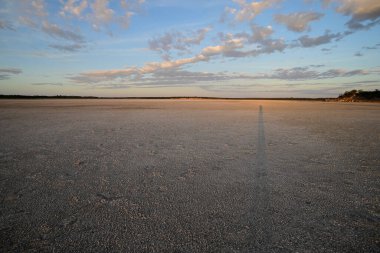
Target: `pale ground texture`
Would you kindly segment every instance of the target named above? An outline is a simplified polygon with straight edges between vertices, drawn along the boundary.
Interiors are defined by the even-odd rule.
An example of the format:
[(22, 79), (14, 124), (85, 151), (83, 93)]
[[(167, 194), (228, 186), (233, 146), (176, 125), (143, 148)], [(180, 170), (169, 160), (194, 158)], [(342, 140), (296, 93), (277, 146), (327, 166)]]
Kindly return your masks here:
[(163, 100), (1, 100), (0, 105), (0, 252), (269, 252), (380, 252), (380, 104), (282, 101)]

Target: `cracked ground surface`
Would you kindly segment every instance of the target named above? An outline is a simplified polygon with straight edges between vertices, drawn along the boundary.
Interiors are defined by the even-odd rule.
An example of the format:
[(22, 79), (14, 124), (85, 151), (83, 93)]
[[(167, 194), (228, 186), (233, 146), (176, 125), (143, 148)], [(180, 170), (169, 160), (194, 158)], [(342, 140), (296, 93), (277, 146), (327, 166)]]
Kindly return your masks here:
[(380, 190), (380, 104), (284, 101), (157, 100), (1, 100), (0, 105), (0, 252), (36, 251), (43, 252), (300, 252), (379, 252)]

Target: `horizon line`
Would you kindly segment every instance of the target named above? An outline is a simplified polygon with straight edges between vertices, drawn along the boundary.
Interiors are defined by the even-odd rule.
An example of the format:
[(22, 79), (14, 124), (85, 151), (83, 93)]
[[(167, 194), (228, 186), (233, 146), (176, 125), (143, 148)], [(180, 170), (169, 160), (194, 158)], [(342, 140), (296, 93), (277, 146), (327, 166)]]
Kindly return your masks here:
[(112, 96), (108, 97), (104, 96), (89, 96), (67, 95), (13, 95), (15, 94), (10, 95), (0, 94), (0, 99), (211, 99), (209, 100), (215, 99), (238, 100), (319, 100), (334, 99), (337, 97), (320, 97), (316, 98), (306, 97), (231, 97), (197, 96), (130, 96), (132, 97), (126, 96)]

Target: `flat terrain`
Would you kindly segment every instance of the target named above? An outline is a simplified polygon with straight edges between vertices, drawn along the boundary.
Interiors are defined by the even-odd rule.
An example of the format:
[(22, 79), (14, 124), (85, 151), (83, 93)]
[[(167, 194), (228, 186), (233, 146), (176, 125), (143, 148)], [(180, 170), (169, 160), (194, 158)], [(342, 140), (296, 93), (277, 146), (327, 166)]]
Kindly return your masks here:
[(284, 101), (164, 100), (0, 100), (0, 251), (99, 252), (355, 252), (380, 252), (380, 104)]

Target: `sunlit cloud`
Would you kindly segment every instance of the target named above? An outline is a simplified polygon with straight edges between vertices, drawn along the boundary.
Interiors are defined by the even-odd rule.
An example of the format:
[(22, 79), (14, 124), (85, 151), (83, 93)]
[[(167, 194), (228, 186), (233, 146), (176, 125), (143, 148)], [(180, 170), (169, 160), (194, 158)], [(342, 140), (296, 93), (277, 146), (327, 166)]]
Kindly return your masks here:
[(333, 3), (337, 3), (336, 11), (343, 14), (352, 17), (347, 23), (348, 27), (352, 29), (367, 29), (377, 24), (379, 24), (380, 20), (380, 1), (376, 0), (325, 0), (325, 5)]
[(88, 1), (86, 0), (69, 0), (65, 2), (60, 13), (63, 16), (69, 15), (73, 15), (77, 17), (80, 17), (82, 13), (88, 6)]
[(271, 0), (255, 1), (237, 0), (233, 0), (234, 3), (236, 3), (237, 7), (226, 7), (225, 12), (222, 17), (222, 21), (226, 20), (228, 16), (232, 16), (234, 20), (238, 22), (249, 21), (253, 20), (253, 19), (267, 9), (271, 8), (274, 5), (282, 1), (283, 0)]

